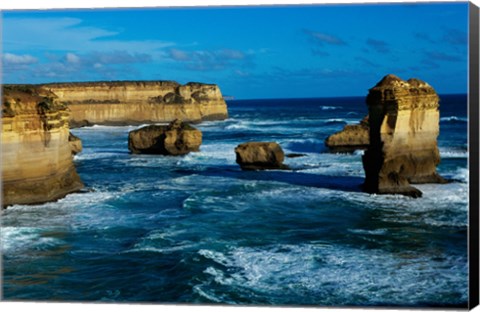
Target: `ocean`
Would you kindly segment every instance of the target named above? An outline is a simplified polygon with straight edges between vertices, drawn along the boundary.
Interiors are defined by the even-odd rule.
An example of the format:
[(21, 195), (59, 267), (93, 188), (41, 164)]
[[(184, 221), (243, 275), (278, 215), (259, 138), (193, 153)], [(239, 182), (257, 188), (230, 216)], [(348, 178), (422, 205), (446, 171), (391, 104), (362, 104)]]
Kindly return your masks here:
[[(3, 300), (82, 302), (120, 302), (315, 306), (466, 307), (468, 299), (468, 272), (467, 249), (468, 184), (467, 95), (440, 95), (440, 135), (438, 141), (441, 157), (438, 173), (454, 182), (442, 185), (416, 185), (423, 193), (423, 197), (415, 199), (398, 195), (372, 195), (361, 192), (360, 186), (364, 179), (361, 157), (362, 152), (332, 154), (324, 147), (324, 139), (349, 123), (357, 123), (368, 113), (364, 97), (295, 99), (245, 100), (228, 101), (230, 119), (194, 125), (204, 133), (201, 151), (180, 157), (129, 154), (127, 141), (128, 133), (139, 126), (113, 127), (99, 125), (71, 130), (83, 140), (84, 150), (73, 158), (78, 172), (86, 186), (87, 192), (71, 194), (56, 202), (33, 206), (15, 205), (1, 212), (1, 249), (3, 256)], [(306, 156), (284, 160), (292, 171), (241, 171), (235, 160), (234, 147), (246, 141), (277, 141), (287, 153), (300, 153)]]

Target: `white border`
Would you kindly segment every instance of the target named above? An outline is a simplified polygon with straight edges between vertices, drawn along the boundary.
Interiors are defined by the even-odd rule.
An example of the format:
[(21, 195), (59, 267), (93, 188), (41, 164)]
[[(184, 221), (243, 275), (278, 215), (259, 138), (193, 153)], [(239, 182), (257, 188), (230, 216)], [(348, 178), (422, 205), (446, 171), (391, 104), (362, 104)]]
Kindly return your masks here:
[[(416, 2), (467, 2), (456, 0), (436, 0), (432, 1), (418, 0), (332, 0), (219, 0), (134, 0), (65, 0), (61, 1), (55, 0), (0, 0), (0, 10), (53, 9), (109, 8), (163, 7), (213, 6), (273, 5), (326, 4), (396, 3), (403, 2), (407, 3)], [(92, 312), (97, 311), (117, 312), (132, 311), (138, 312), (151, 311), (189, 311), (212, 312), (228, 311), (237, 312), (259, 312), (263, 311), (268, 312), (329, 311), (333, 312), (344, 311), (367, 311), (380, 312), (385, 311), (389, 312), (398, 311), (419, 311), (419, 309), (373, 309), (323, 308), (307, 307), (291, 308), (279, 307), (211, 306), (183, 305), (139, 304), (116, 304), (100, 303), (96, 304), (84, 303), (55, 303), (7, 302), (1, 301), (0, 310), (8, 312), (12, 311), (59, 312), (83, 312), (87, 309)], [(470, 0), (479, 7), (480, 0)], [(435, 311), (453, 311), (451, 310), (441, 310), (435, 309)], [(475, 311), (479, 311), (480, 307), (476, 307)]]

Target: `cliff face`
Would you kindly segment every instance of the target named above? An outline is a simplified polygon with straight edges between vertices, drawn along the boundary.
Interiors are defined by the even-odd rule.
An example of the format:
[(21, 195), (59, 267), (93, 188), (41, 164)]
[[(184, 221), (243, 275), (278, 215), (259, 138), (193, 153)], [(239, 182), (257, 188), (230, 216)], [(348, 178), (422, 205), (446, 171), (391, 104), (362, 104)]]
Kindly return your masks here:
[(55, 200), (62, 197), (71, 192), (79, 190), (83, 185), (75, 169), (72, 159), (72, 152), (68, 142), (69, 132), (68, 122), (69, 114), (67, 107), (58, 103), (55, 99), (55, 95), (48, 91), (38, 87), (28, 86), (5, 86), (3, 90), (2, 113), (1, 151), (2, 155), (2, 207), (14, 204), (29, 204), (40, 203)]
[(425, 82), (415, 79), (404, 81), (393, 75), (387, 75), (375, 87), (371, 89), (367, 97), (367, 104), (369, 108), (370, 143), (363, 157), (363, 163), (366, 176), (364, 188), (367, 192), (403, 194), (415, 197), (421, 196), (421, 192), (417, 189), (412, 187), (409, 183), (442, 183), (446, 181), (436, 173), (436, 167), (440, 161), (437, 139), (439, 132), (439, 99), (434, 89)]
[(100, 82), (78, 83), (66, 83), (48, 84), (42, 86), (58, 96), (58, 100), (67, 105), (71, 111), (71, 126), (78, 126), (92, 124), (108, 124), (113, 125), (138, 124), (156, 122), (169, 122), (177, 118), (189, 122), (199, 122), (207, 120), (219, 120), (228, 118), (227, 106), (217, 85), (210, 84), (190, 83), (182, 85), (175, 82), (163, 81), (133, 81), (131, 82)]

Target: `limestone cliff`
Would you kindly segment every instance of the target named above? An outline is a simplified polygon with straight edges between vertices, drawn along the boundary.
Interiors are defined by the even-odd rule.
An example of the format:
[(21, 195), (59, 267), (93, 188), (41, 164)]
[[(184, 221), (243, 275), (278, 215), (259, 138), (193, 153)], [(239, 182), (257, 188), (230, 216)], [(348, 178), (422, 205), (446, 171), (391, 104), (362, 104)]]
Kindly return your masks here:
[(437, 139), (439, 132), (439, 98), (434, 89), (426, 83), (417, 79), (412, 79), (405, 81), (393, 75), (387, 75), (368, 92), (367, 103), (369, 109), (370, 143), (363, 157), (363, 164), (366, 176), (364, 187), (365, 191), (373, 193), (384, 193), (403, 194), (415, 197), (421, 196), (421, 192), (408, 183), (445, 183), (444, 179), (437, 174), (436, 167), (440, 161)]
[(67, 107), (58, 103), (52, 93), (39, 87), (29, 86), (5, 86), (3, 90), (2, 113), (1, 153), (2, 159), (2, 207), (14, 204), (28, 204), (41, 203), (58, 199), (71, 192), (79, 190), (83, 185), (75, 169), (72, 158), (72, 154), (68, 140), (69, 134), (69, 128), (68, 124), (69, 114)]
[(189, 122), (199, 122), (207, 120), (220, 120), (228, 117), (227, 106), (217, 85), (212, 84), (190, 83), (183, 85), (169, 81), (116, 81), (110, 82), (59, 83), (42, 85), (47, 89), (56, 94), (59, 101), (67, 105), (71, 111), (71, 127), (93, 124), (105, 124), (116, 125), (137, 124), (157, 122), (169, 122), (177, 118)]
[(368, 115), (358, 124), (346, 125), (343, 130), (340, 131), (329, 136), (325, 141), (325, 145), (333, 152), (353, 152), (356, 150), (364, 150), (368, 148), (369, 142), (369, 132)]

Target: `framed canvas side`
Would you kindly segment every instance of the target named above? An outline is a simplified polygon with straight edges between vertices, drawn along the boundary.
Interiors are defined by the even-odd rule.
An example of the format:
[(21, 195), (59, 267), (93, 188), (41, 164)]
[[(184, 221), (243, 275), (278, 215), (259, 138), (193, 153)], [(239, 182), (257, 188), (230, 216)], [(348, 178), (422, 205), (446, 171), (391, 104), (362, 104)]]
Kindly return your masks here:
[(479, 31), (480, 27), (479, 22), (479, 7), (470, 2), (469, 12), (470, 26), (469, 35), (469, 88), (468, 92), (469, 108), (469, 145), (470, 149), (469, 153), (470, 185), (469, 236), (469, 309), (472, 309), (479, 304), (479, 194), (479, 96)]

